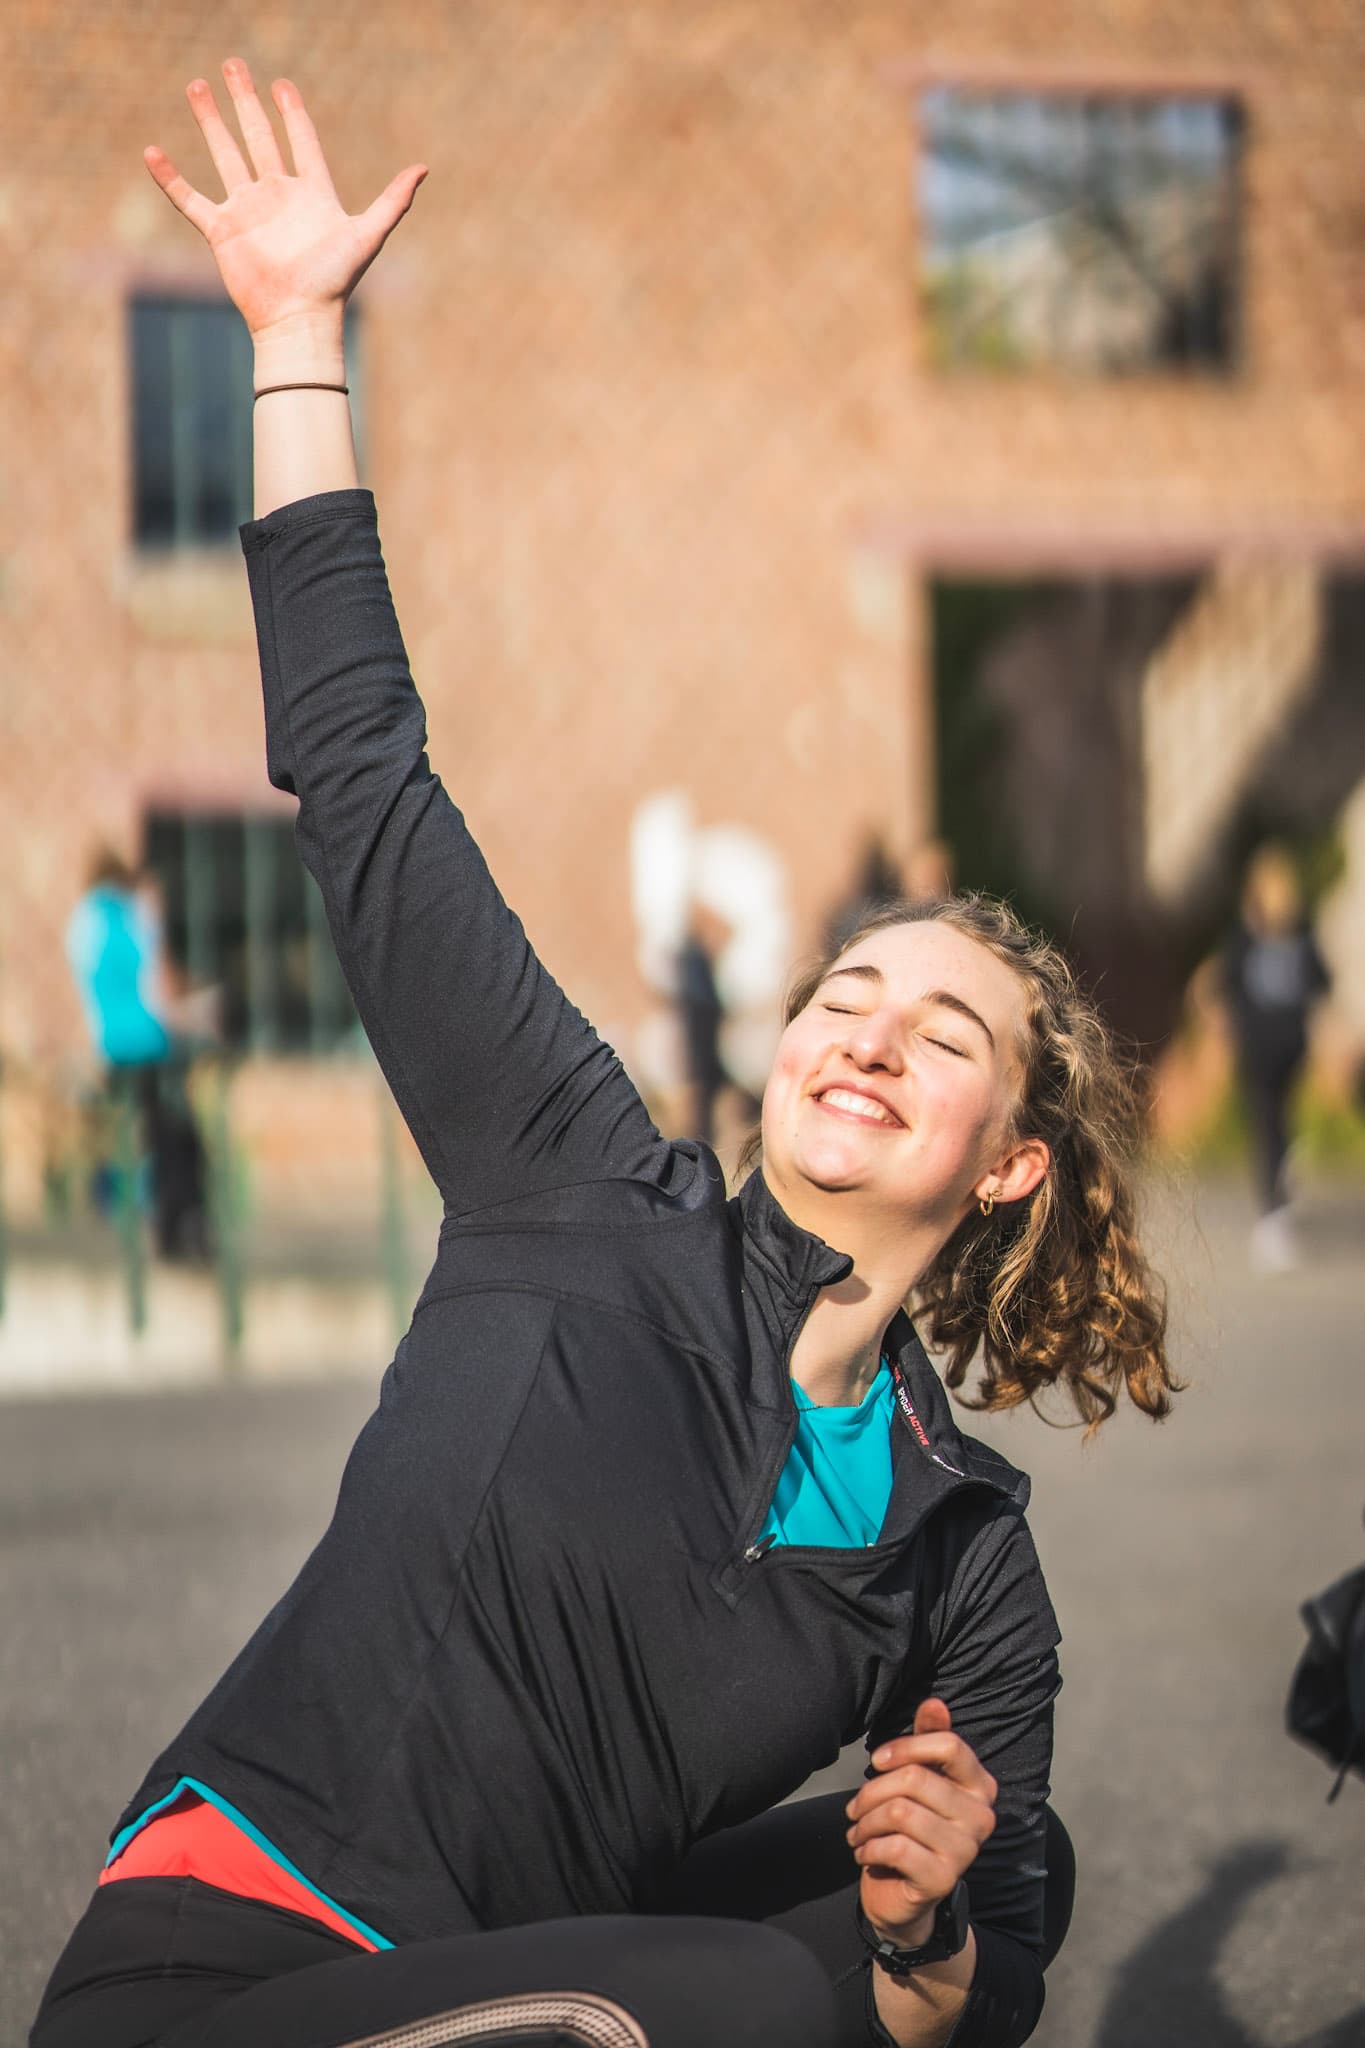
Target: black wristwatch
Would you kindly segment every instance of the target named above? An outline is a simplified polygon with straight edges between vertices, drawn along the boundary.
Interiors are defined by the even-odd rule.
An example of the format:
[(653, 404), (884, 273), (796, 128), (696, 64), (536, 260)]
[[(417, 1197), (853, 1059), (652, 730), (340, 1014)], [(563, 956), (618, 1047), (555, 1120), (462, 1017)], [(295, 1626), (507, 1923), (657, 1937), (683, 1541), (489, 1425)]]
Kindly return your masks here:
[(864, 1914), (860, 1898), (855, 1905), (856, 1923), (860, 1937), (877, 1965), (895, 1979), (904, 1980), (921, 1967), (951, 1959), (960, 1953), (966, 1944), (969, 1928), (968, 1895), (965, 1880), (959, 1879), (953, 1891), (938, 1903), (930, 1939), (915, 1948), (903, 1948), (876, 1933)]

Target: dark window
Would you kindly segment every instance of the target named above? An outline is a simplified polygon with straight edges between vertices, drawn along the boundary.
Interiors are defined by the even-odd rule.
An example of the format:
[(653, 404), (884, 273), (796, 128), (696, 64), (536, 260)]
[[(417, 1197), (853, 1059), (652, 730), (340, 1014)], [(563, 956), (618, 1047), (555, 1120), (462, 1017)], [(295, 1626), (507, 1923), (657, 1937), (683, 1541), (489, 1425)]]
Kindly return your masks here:
[[(225, 302), (150, 295), (135, 297), (130, 308), (133, 421), (134, 536), (146, 549), (211, 545), (235, 541), (237, 527), (252, 515), (252, 424), (253, 352), (245, 326), (236, 309)], [(347, 309), (347, 342), (353, 414), (357, 403), (353, 314)]]
[(251, 516), (252, 464), (251, 414), (253, 361), (251, 344), (241, 317), (232, 306), (178, 299), (138, 298), (130, 308), (133, 387), (135, 538), (143, 546), (203, 545), (233, 539), (238, 525)]
[(319, 889), (298, 858), (291, 821), (273, 815), (154, 811), (146, 821), (146, 857), (161, 889), (168, 962), (191, 988), (216, 987), (221, 990), (225, 1038), (232, 1047), (262, 1051), (326, 1053), (359, 1048), (364, 1039), (332, 945)]
[(939, 367), (1017, 368), (1050, 367), (1086, 372), (1228, 371), (1237, 352), (1240, 106), (1224, 97), (1040, 95), (935, 88), (922, 96), (920, 199), (924, 281), (931, 360)]

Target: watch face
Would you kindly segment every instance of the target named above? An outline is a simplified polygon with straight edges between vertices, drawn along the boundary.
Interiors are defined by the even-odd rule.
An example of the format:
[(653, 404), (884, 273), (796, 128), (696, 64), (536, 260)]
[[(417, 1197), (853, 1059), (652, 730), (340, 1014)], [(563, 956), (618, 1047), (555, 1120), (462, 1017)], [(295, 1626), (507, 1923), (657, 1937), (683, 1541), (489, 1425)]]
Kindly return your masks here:
[(941, 1903), (935, 1926), (935, 1937), (945, 1939), (950, 1945), (944, 1959), (958, 1954), (965, 1945), (969, 1928), (968, 1894), (964, 1880), (959, 1880), (952, 1893)]

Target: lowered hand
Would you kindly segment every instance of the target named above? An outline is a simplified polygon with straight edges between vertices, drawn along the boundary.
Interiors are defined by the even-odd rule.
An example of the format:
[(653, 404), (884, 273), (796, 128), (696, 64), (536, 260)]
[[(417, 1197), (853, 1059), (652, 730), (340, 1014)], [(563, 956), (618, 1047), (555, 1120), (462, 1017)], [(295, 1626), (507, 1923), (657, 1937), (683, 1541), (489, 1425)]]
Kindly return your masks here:
[(878, 1775), (865, 1783), (848, 1805), (848, 1838), (861, 1871), (861, 1905), (875, 1930), (902, 1947), (917, 1947), (930, 1937), (936, 1908), (968, 1870), (995, 1827), (996, 1783), (961, 1737), (952, 1732), (950, 1710), (941, 1700), (927, 1699), (917, 1709), (913, 1733), (880, 1746), (871, 1757)]

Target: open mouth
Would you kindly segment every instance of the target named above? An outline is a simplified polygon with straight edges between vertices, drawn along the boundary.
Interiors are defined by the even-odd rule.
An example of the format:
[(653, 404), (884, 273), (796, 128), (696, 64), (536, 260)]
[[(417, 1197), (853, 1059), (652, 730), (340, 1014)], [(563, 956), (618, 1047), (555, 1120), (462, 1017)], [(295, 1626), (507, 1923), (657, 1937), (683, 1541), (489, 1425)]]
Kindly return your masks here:
[(822, 1108), (846, 1118), (868, 1125), (890, 1128), (901, 1128), (901, 1121), (880, 1100), (857, 1090), (844, 1087), (833, 1087), (822, 1092), (814, 1098)]

